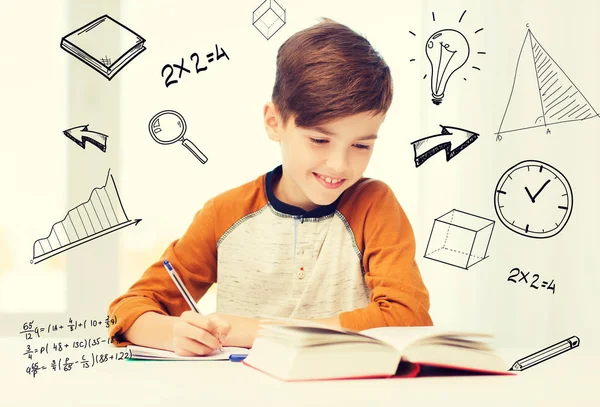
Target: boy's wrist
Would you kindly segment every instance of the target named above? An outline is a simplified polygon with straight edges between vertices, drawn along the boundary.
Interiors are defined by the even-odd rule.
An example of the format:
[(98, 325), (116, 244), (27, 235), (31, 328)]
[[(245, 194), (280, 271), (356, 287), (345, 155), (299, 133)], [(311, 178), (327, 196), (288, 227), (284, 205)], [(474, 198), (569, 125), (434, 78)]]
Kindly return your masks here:
[(228, 346), (251, 348), (257, 333), (260, 319), (227, 314), (215, 313), (220, 317), (227, 321), (231, 326), (231, 330), (225, 339), (223, 345)]
[(150, 311), (140, 315), (132, 325), (123, 335), (126, 340), (134, 344), (173, 351), (173, 325), (175, 321), (175, 317), (165, 315)]

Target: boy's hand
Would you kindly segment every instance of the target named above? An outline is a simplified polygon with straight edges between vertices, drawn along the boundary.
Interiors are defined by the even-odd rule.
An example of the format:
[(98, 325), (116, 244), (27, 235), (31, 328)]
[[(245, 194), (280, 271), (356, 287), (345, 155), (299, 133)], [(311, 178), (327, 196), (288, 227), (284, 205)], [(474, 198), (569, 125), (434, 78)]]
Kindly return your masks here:
[(216, 315), (223, 320), (227, 321), (232, 328), (227, 337), (226, 342), (223, 343), (224, 346), (229, 346), (251, 348), (253, 344), (259, 325), (259, 318), (245, 317), (228, 314), (217, 313)]
[(176, 320), (173, 325), (173, 350), (177, 355), (185, 356), (206, 355), (211, 353), (222, 345), (225, 339), (231, 330), (231, 326), (227, 321), (216, 314), (205, 315), (201, 315), (192, 311), (185, 311)]

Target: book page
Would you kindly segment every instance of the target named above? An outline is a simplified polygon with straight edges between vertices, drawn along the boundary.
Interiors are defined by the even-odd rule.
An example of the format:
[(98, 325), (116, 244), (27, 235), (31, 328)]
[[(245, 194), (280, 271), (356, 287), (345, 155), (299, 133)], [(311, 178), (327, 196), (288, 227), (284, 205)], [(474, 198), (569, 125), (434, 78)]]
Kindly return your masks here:
[(269, 325), (261, 328), (259, 335), (292, 346), (302, 347), (329, 344), (355, 342), (365, 342), (376, 343), (380, 342), (378, 339), (352, 331), (345, 331), (330, 327), (304, 326), (296, 325), (292, 326), (278, 325)]
[[(431, 327), (387, 327), (373, 328), (361, 331), (361, 333), (385, 342), (393, 346), (400, 351), (412, 344), (420, 343), (441, 342), (453, 346), (458, 346), (452, 342), (462, 342), (464, 347), (469, 341), (475, 339), (481, 341), (492, 338), (492, 336), (484, 333), (470, 332), (451, 331), (438, 327), (433, 326)], [(474, 347), (480, 348), (480, 346), (467, 346)], [(437, 342), (432, 339), (439, 339)]]
[(126, 348), (130, 351), (131, 359), (141, 359), (164, 360), (191, 360), (195, 361), (222, 360), (228, 360), (230, 355), (235, 354), (247, 354), (249, 349), (237, 347), (224, 347), (223, 352), (216, 350), (209, 355), (185, 356), (179, 355), (174, 352), (165, 350), (134, 345), (130, 345)]

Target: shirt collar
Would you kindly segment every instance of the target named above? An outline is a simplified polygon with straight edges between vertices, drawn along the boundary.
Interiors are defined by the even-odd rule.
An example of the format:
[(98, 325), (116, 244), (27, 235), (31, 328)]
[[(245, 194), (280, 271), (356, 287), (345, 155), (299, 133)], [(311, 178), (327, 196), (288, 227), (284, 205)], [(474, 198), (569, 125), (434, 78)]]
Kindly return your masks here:
[(318, 207), (309, 211), (307, 211), (299, 207), (285, 203), (276, 198), (273, 189), (273, 182), (276, 177), (281, 177), (282, 173), (282, 165), (279, 165), (265, 175), (265, 185), (268, 201), (275, 210), (281, 213), (293, 216), (298, 216), (304, 218), (318, 218), (330, 215), (334, 213), (342, 197), (343, 193), (332, 203), (328, 205)]

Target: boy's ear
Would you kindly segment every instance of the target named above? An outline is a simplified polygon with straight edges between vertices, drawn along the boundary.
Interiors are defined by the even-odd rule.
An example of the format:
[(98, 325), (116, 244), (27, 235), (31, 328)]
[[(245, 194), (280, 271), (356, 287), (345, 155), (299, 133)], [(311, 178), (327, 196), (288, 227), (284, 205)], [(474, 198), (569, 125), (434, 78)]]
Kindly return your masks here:
[(269, 138), (274, 141), (280, 141), (280, 134), (282, 130), (282, 125), (278, 110), (272, 102), (265, 103), (263, 110), (265, 128), (267, 132)]

